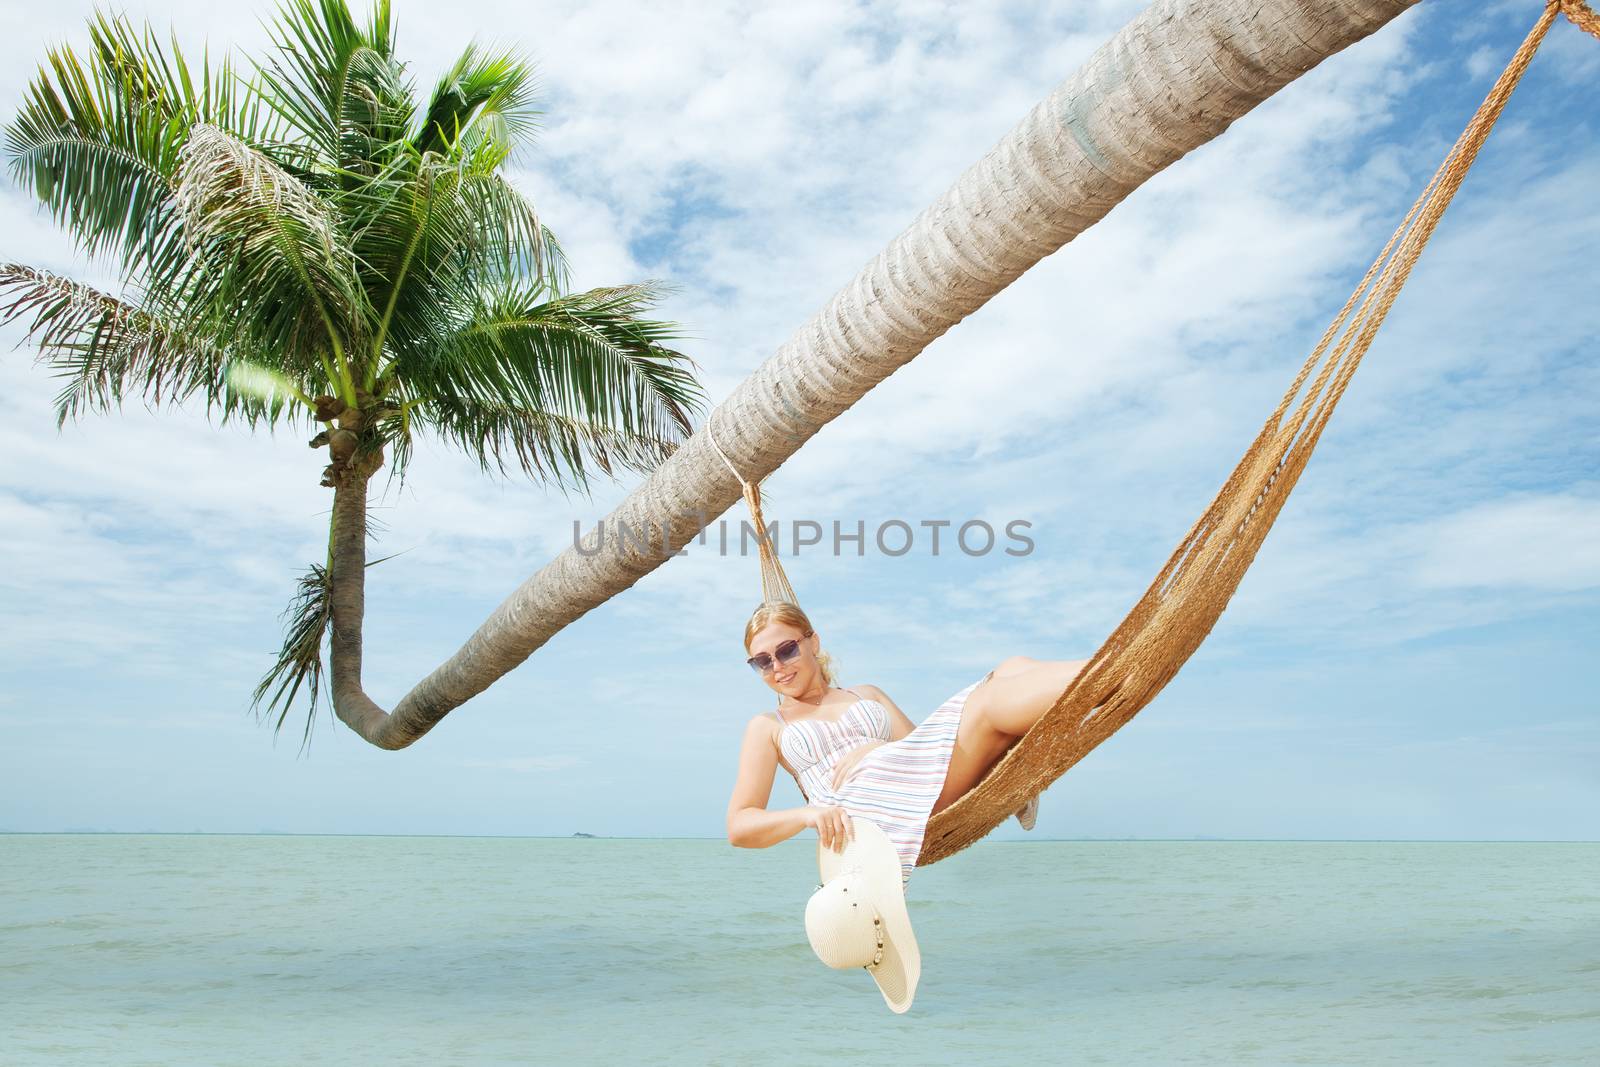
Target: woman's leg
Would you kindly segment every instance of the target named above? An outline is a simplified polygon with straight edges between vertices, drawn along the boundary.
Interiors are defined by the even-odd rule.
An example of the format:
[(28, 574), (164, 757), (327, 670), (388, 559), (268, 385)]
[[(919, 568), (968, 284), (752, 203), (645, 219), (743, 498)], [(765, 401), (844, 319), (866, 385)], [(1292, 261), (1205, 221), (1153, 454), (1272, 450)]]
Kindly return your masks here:
[(1013, 656), (1000, 663), (967, 697), (943, 788), (931, 811), (935, 814), (967, 792), (1054, 703), (1064, 689), (1088, 661), (1049, 661)]
[(1025, 734), (1056, 701), (1071, 682), (1087, 664), (1087, 660), (1063, 661), (1032, 660), (1025, 657), (1014, 657), (997, 666), (992, 677), (968, 698), (978, 702), (975, 710), (987, 726), (1015, 739)]
[(1023, 656), (1012, 656), (1000, 662), (990, 674), (995, 677), (1006, 677), (1022, 673), (1046, 662), (1035, 658)]

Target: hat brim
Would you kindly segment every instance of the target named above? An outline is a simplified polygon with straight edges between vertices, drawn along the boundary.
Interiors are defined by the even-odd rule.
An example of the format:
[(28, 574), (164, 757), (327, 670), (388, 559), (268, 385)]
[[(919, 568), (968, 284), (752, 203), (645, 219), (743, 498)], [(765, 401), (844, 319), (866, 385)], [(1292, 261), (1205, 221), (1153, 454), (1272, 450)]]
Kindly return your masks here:
[(920, 976), (920, 953), (911, 924), (905, 898), (900, 858), (892, 841), (878, 825), (861, 816), (852, 816), (853, 834), (842, 851), (834, 851), (818, 843), (818, 863), (821, 882), (828, 882), (847, 866), (859, 867), (884, 926), (883, 960), (869, 970), (892, 1012), (902, 1013), (910, 1008)]

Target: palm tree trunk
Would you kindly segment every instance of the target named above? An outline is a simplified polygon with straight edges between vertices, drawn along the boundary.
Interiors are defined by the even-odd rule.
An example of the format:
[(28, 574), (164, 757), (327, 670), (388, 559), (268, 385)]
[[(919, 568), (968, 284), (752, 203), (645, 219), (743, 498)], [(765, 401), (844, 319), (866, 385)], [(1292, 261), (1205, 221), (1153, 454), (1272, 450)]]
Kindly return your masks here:
[(331, 626), (330, 649), (331, 694), (337, 716), (359, 734), (380, 747), (400, 748), (418, 735), (397, 742), (399, 721), (388, 714), (365, 694), (361, 686), (363, 643), (366, 510), (370, 474), (354, 471), (336, 483), (332, 520), (332, 547), (330, 571)]
[[(1371, 34), (1411, 6), (1416, 0), (1157, 0), (1093, 55), (892, 242), (711, 414), (719, 444), (751, 482), (771, 472), (835, 417), (1029, 268), (1104, 216), (1134, 189), (1324, 59)], [(555, 633), (651, 572), (741, 497), (741, 487), (711, 446), (703, 426), (602, 522), (602, 529), (659, 529), (654, 553), (588, 534), (581, 547), (569, 547), (512, 593), (458, 652), (414, 687), (388, 715), (364, 695), (359, 680), (359, 594), (336, 586), (332, 693), (339, 717), (369, 741), (384, 748), (402, 748), (528, 657)], [(343, 557), (359, 559), (362, 524), (351, 524), (365, 504), (365, 480), (359, 496), (336, 497)], [(341, 566), (357, 588), (360, 574)]]

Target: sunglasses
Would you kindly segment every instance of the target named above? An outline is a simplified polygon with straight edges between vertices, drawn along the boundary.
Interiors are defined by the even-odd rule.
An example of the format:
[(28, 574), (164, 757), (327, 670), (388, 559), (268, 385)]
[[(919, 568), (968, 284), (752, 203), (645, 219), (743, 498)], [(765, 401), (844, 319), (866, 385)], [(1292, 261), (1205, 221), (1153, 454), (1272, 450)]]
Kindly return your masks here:
[[(772, 655), (762, 653), (747, 660), (748, 665), (759, 674), (765, 674), (773, 671), (776, 665), (788, 663), (798, 656), (800, 649), (799, 640), (791, 639), (782, 643), (775, 649), (776, 664)], [(802, 638), (811, 636), (813, 631), (806, 631)]]

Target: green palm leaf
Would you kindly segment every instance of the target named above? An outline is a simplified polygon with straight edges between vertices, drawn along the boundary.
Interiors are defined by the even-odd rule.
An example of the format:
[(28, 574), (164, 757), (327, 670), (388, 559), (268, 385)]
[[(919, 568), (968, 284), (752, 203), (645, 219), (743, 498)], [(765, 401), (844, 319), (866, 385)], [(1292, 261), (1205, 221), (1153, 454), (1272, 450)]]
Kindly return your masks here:
[(532, 136), (540, 112), (533, 106), (536, 87), (531, 64), (512, 49), (487, 55), (477, 46), (471, 44), (435, 87), (422, 126), (413, 139), (417, 151), (447, 153), (462, 140), (502, 145), (507, 153)]
[(260, 348), (295, 353), (332, 349), (336, 359), (362, 342), (370, 320), (370, 310), (337, 208), (267, 156), (215, 126), (196, 125), (181, 154), (174, 197), (191, 263), (174, 285), (151, 290), (150, 299), (160, 306), (187, 308), (191, 317), (203, 322), (226, 323)]
[(239, 80), (228, 60), (213, 69), (207, 56), (198, 69), (191, 68), (174, 39), (168, 56), (148, 28), (139, 34), (123, 19), (97, 14), (90, 21), (91, 48), (86, 61), (64, 47), (51, 50), (16, 119), (6, 127), (4, 141), (14, 179), (32, 191), (89, 256), (117, 253), (125, 274), (171, 272), (182, 255), (181, 236), (171, 200), (171, 185), (191, 126), (196, 122), (216, 123), (251, 139), (270, 139), (272, 126), (263, 120), (259, 97)]
[(587, 490), (589, 463), (611, 476), (623, 469), (652, 470), (677, 450), (678, 440), (672, 437), (652, 437), (625, 433), (582, 419), (507, 405), (442, 396), (428, 404), (427, 421), (438, 434), (476, 457), (486, 472), (493, 469), (506, 476), (508, 455), (527, 476), (558, 486), (565, 494), (568, 480)]
[(268, 106), (282, 119), (306, 153), (306, 168), (353, 184), (381, 163), (391, 147), (405, 138), (415, 108), (410, 89), (394, 56), (394, 25), (388, 0), (377, 0), (369, 25), (359, 26), (343, 0), (285, 0), (269, 30), (279, 54), (260, 68)]
[[(472, 450), (484, 467), (497, 457), (496, 451), (479, 444), (497, 439), (512, 411), (541, 419), (539, 433), (550, 433), (566, 474), (587, 487), (575, 444), (586, 443), (602, 472), (614, 474), (613, 460), (631, 469), (653, 469), (677, 441), (693, 432), (691, 413), (703, 399), (688, 356), (664, 346), (679, 333), (674, 325), (639, 317), (659, 292), (654, 286), (638, 285), (605, 288), (541, 301), (538, 288), (504, 289), (483, 300), (472, 320), (423, 358), (405, 360), (393, 369), (407, 396), (416, 398), (417, 418)], [(557, 427), (580, 425), (587, 432), (562, 434)], [(480, 432), (470, 425), (474, 415), (488, 420)]]

